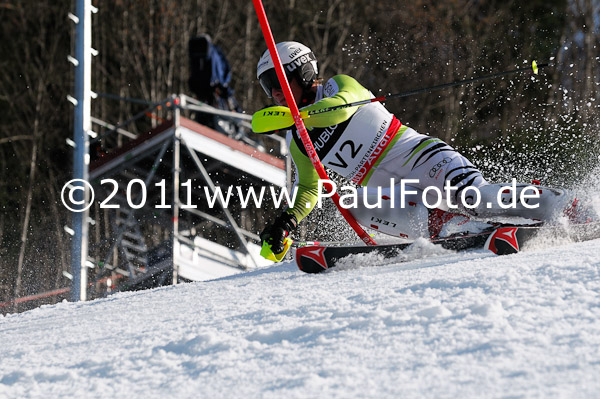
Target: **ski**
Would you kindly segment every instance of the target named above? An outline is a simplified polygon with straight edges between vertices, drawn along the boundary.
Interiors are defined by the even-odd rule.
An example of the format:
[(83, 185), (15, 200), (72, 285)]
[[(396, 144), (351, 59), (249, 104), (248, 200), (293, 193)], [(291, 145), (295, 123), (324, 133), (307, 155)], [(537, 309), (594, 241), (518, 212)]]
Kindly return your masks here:
[[(568, 240), (575, 241), (585, 241), (600, 238), (600, 222), (562, 226), (524, 226), (500, 227), (476, 234), (455, 236), (444, 238), (434, 238), (430, 240), (433, 244), (439, 245), (444, 248), (459, 251), (474, 249), (487, 249), (498, 255), (505, 255), (517, 253), (529, 242), (541, 236), (560, 241)], [(350, 255), (369, 253), (381, 254), (386, 257), (394, 257), (413, 244), (413, 242), (371, 246), (358, 245), (340, 246), (309, 245), (297, 248), (295, 256), (296, 262), (300, 270), (307, 273), (319, 273), (336, 266), (338, 261)]]
[[(412, 242), (403, 243), (387, 244), (373, 246), (356, 245), (348, 246), (304, 246), (296, 249), (295, 258), (299, 269), (307, 273), (319, 273), (334, 267), (339, 260), (350, 255), (366, 253), (376, 253), (388, 257), (396, 256), (401, 252), (414, 243)], [(483, 248), (489, 237), (496, 230), (492, 230), (484, 232), (468, 235), (455, 236), (444, 238), (431, 239), (431, 242), (447, 249), (457, 250), (461, 250)]]
[(483, 247), (498, 255), (507, 255), (517, 253), (529, 242), (537, 238), (545, 238), (550, 240), (561, 241), (568, 240), (578, 242), (600, 238), (600, 221), (580, 224), (573, 224), (565, 226), (537, 226), (501, 227), (497, 229), (491, 234)]

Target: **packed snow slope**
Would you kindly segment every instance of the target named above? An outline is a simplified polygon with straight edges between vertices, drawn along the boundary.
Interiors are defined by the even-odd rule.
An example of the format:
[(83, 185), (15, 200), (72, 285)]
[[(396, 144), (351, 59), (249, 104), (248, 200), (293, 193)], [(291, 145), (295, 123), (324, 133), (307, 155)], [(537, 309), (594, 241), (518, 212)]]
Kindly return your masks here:
[(122, 293), (87, 303), (63, 303), (0, 318), (0, 398), (452, 398), (600, 398), (600, 240), (538, 247), (516, 255), (497, 257), (483, 252), (453, 253), (421, 243), (403, 264), (397, 259), (381, 266), (381, 259), (365, 257), (352, 259), (339, 269), (319, 275), (302, 274), (291, 262), (210, 282), (186, 284), (142, 292)]

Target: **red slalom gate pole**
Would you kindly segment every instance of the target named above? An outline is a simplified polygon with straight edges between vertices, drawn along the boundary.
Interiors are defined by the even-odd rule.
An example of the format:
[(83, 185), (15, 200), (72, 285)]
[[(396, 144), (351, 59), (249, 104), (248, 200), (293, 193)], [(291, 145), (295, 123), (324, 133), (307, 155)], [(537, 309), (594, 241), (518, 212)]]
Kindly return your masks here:
[(333, 189), (333, 184), (328, 177), (326, 172), (314, 148), (302, 119), (298, 108), (292, 93), (278, 53), (271, 29), (261, 0), (253, 0), (253, 2), (265, 40), (274, 64), (276, 72), (287, 102), (287, 104), (293, 116), (295, 125), (298, 130), (301, 140), (313, 165), (321, 179), (326, 181), (324, 186), (329, 194), (334, 193), (331, 198), (344, 218), (364, 242), (368, 245), (378, 245), (358, 223), (349, 211), (341, 206), (339, 196)]

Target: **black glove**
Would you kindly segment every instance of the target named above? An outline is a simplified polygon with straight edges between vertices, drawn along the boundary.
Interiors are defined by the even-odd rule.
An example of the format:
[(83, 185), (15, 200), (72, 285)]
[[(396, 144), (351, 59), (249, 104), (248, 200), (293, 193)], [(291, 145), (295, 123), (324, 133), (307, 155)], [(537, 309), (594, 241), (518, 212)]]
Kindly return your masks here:
[(272, 225), (266, 227), (260, 235), (261, 240), (271, 245), (271, 249), (273, 253), (278, 254), (284, 251), (284, 239), (291, 234), (297, 227), (298, 222), (294, 215), (284, 212), (274, 221)]

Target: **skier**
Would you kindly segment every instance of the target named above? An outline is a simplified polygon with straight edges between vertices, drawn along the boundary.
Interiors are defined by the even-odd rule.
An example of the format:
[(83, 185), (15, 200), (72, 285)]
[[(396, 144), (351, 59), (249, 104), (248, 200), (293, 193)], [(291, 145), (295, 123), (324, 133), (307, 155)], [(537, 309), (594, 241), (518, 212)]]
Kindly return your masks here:
[[(489, 184), (478, 169), (467, 159), (442, 140), (421, 134), (403, 124), (379, 102), (327, 112), (322, 112), (328, 108), (372, 98), (373, 94), (350, 76), (337, 75), (325, 82), (318, 78), (317, 60), (309, 47), (297, 42), (289, 41), (276, 44), (295, 101), (299, 108), (310, 115), (304, 121), (316, 151), (322, 163), (348, 180), (366, 188), (367, 203), (372, 204), (382, 198), (386, 199), (377, 207), (372, 209), (359, 205), (349, 210), (360, 224), (397, 237), (413, 238), (455, 233), (447, 222), (453, 220), (464, 231), (476, 232), (492, 226), (482, 221), (470, 220), (469, 216), (481, 218), (509, 216), (540, 220), (552, 219), (555, 210), (564, 208), (569, 202), (563, 190), (544, 188), (539, 190), (538, 199), (531, 190), (521, 196), (528, 185), (518, 184), (511, 188), (498, 184)], [(319, 177), (308, 156), (291, 118), (282, 121), (269, 107), (254, 113), (252, 124), (255, 133), (270, 133), (282, 128), (288, 129), (286, 138), (296, 170), (297, 197), (294, 205), (285, 210), (259, 235), (279, 260), (287, 249), (283, 241), (312, 210), (318, 198)], [(268, 49), (260, 59), (257, 66), (257, 77), (266, 94), (282, 109), (287, 103), (277, 77)], [(426, 204), (436, 203), (440, 192), (442, 196), (441, 209), (430, 209)], [(389, 199), (404, 196), (406, 205), (403, 209)], [(409, 184), (400, 184), (402, 180), (412, 179)], [(505, 209), (507, 203), (512, 202), (513, 207)], [(476, 199), (475, 190), (481, 195)]]

